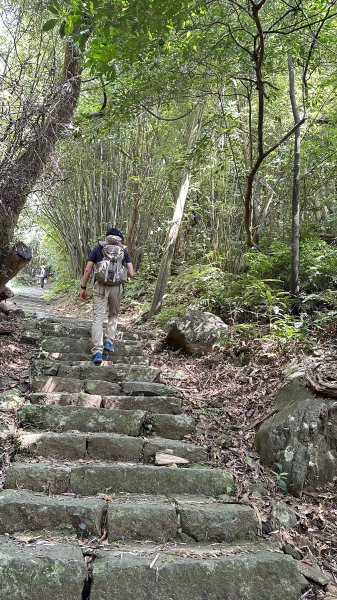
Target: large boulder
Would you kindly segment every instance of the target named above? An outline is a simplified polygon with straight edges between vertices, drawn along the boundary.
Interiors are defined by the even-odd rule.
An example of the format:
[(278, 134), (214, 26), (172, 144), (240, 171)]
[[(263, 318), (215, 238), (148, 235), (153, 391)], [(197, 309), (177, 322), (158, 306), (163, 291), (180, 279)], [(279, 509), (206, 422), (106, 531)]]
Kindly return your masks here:
[(303, 371), (297, 371), (289, 375), (284, 386), (277, 395), (276, 400), (277, 412), (262, 424), (257, 434), (256, 445), (263, 463), (271, 467), (276, 471), (280, 470), (287, 473), (286, 483), (289, 491), (298, 496), (305, 490), (312, 491), (318, 487), (332, 480), (336, 474), (337, 464), (337, 403), (334, 399), (322, 396), (315, 396), (307, 386)]
[(218, 338), (220, 333), (229, 327), (219, 318), (211, 313), (194, 310), (187, 313), (182, 317), (170, 320), (169, 325), (169, 330), (166, 340), (167, 344), (176, 349), (182, 349), (187, 353), (197, 356), (201, 356), (212, 351), (212, 347)]

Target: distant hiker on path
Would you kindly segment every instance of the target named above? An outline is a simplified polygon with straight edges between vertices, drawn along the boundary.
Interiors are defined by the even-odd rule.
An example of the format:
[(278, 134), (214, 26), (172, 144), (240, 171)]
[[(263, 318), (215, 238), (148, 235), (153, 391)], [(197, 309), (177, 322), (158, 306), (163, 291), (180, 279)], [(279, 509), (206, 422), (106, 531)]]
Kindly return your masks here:
[[(101, 365), (103, 358), (103, 352), (108, 354), (114, 351), (113, 342), (115, 338), (117, 327), (117, 321), (123, 290), (123, 285), (128, 279), (133, 277), (134, 271), (130, 256), (123, 244), (124, 238), (123, 234), (116, 228), (111, 228), (106, 233), (106, 239), (100, 243), (90, 252), (82, 279), (80, 296), (83, 301), (88, 298), (86, 287), (91, 273), (94, 267), (93, 304), (92, 343), (92, 360), (97, 365)], [(108, 310), (108, 323), (105, 335), (103, 329), (103, 323)]]
[(45, 281), (47, 277), (47, 270), (45, 266), (46, 265), (41, 265), (40, 270), (39, 279), (40, 277), (40, 286), (43, 290), (45, 282)]

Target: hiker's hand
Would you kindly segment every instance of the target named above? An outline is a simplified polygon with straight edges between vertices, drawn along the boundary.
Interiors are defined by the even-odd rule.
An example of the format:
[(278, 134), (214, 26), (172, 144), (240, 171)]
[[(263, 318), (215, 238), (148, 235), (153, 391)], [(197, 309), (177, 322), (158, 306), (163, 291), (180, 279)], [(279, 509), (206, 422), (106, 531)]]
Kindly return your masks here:
[(86, 301), (88, 297), (87, 290), (85, 290), (81, 289), (80, 296), (81, 300)]

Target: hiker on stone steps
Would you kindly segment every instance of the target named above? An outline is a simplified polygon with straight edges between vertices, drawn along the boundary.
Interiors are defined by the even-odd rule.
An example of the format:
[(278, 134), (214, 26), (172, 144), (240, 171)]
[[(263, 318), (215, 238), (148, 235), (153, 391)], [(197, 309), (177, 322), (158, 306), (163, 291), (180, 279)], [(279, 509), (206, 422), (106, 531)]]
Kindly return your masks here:
[[(124, 282), (133, 277), (134, 271), (130, 256), (123, 244), (124, 236), (117, 228), (111, 228), (106, 233), (106, 239), (100, 243), (90, 252), (82, 279), (80, 297), (84, 301), (88, 297), (86, 287), (91, 273), (94, 267), (93, 304), (92, 343), (92, 360), (97, 365), (101, 365), (103, 358), (103, 352), (108, 354), (114, 351), (113, 343), (117, 328), (117, 320), (123, 289)], [(103, 330), (103, 323), (108, 310), (108, 323), (105, 336)]]

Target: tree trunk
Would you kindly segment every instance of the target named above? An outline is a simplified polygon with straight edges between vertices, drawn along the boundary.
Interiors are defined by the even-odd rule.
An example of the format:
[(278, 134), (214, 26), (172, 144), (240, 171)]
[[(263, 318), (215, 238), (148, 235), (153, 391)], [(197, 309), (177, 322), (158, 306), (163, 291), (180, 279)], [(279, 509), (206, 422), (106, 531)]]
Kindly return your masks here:
[(2, 262), (2, 268), (0, 274), (0, 302), (12, 296), (9, 289), (5, 287), (5, 284), (16, 275), (24, 267), (29, 263), (32, 257), (31, 250), (24, 243), (19, 242), (12, 247), (7, 253), (5, 263)]
[[(293, 176), (292, 201), (292, 240), (291, 244), (292, 248), (291, 277), (291, 292), (296, 298), (299, 293), (299, 251), (300, 229), (300, 146), (301, 142), (300, 135), (300, 126), (298, 126), (294, 133), (294, 153)], [(288, 54), (289, 88), (290, 97), (295, 126), (300, 123), (300, 118), (297, 105), (295, 93), (294, 72), (291, 55)]]
[[(152, 303), (148, 316), (151, 317), (156, 314), (160, 310), (165, 289), (170, 270), (180, 226), (183, 217), (185, 204), (189, 189), (190, 181), (190, 175), (192, 164), (192, 158), (189, 166), (183, 175), (171, 225), (167, 235), (163, 255), (161, 261)], [(191, 152), (197, 140), (201, 124), (203, 106), (199, 105), (191, 128), (188, 145), (188, 152)]]
[[(40, 120), (39, 127), (33, 131), (31, 140), (17, 160), (8, 168), (3, 168), (0, 183), (0, 271), (6, 270), (6, 265), (10, 262), (13, 251), (10, 246), (17, 220), (34, 185), (42, 173), (44, 167), (57, 141), (65, 131), (73, 116), (79, 95), (81, 67), (77, 50), (69, 40), (66, 44), (62, 81), (54, 96), (53, 102), (46, 109), (46, 114)], [(0, 282), (0, 293), (6, 283), (15, 273), (9, 277), (3, 274)]]

